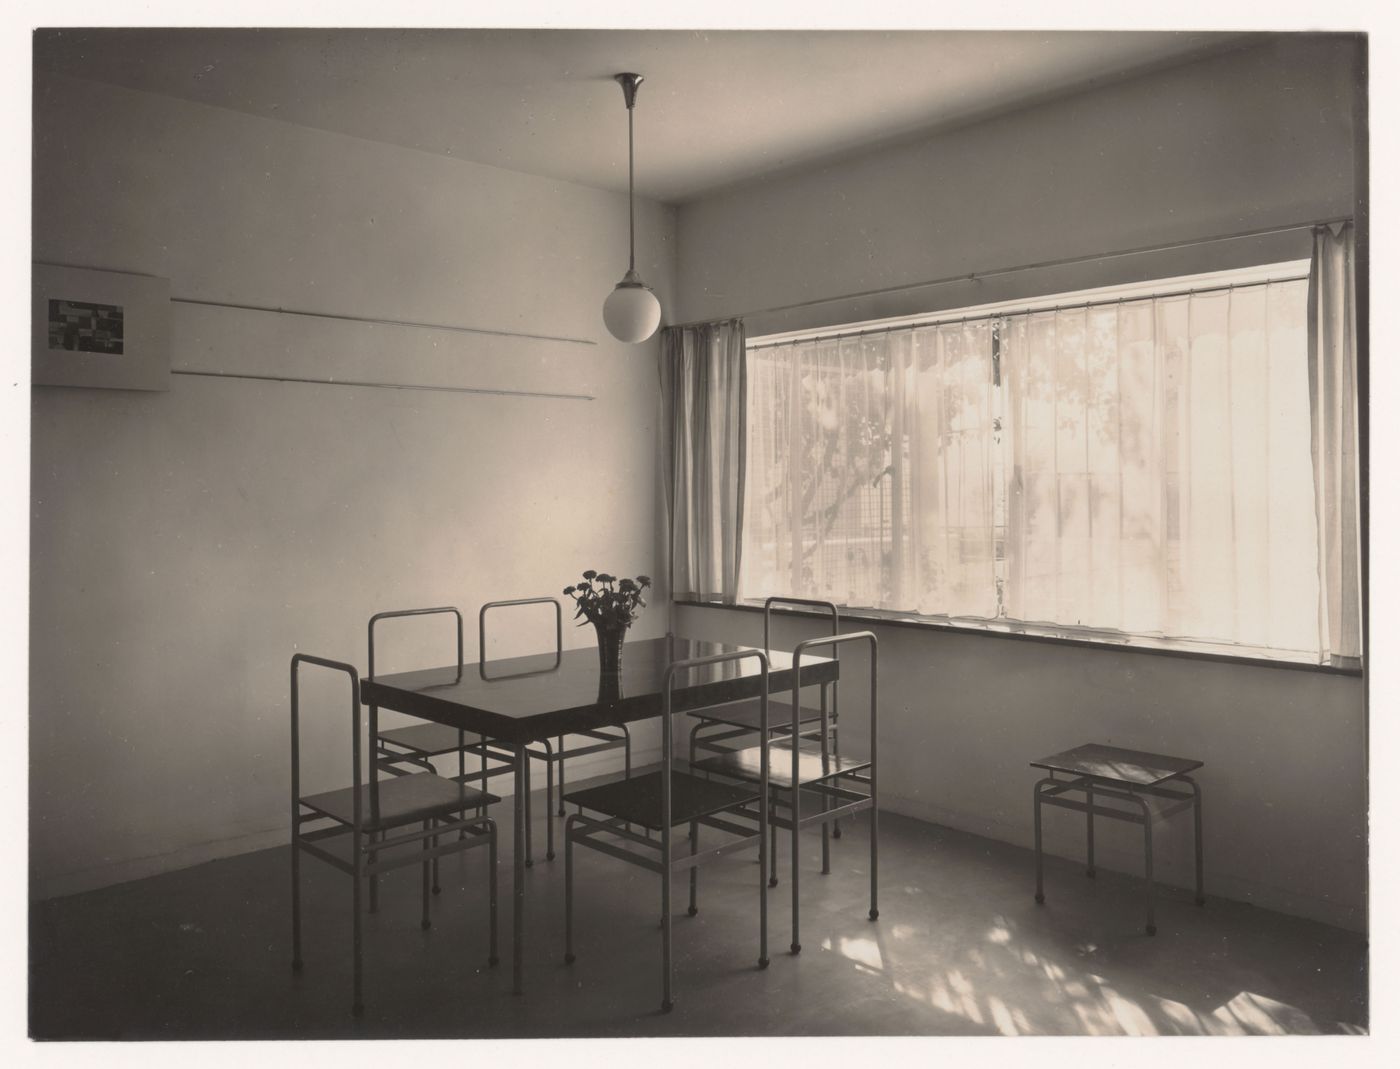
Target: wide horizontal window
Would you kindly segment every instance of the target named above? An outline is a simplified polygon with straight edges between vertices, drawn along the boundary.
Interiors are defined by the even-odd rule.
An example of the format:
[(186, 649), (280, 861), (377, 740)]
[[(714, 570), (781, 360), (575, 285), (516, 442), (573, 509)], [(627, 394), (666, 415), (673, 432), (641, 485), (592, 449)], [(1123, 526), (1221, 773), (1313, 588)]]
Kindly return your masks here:
[(950, 313), (807, 335), (752, 339), (748, 347), (748, 463), (741, 593), (750, 598), (782, 593), (829, 599), (844, 605), (1010, 627), (1205, 643), (1299, 659), (1318, 659), (1318, 546), (1310, 440), (1306, 262)]

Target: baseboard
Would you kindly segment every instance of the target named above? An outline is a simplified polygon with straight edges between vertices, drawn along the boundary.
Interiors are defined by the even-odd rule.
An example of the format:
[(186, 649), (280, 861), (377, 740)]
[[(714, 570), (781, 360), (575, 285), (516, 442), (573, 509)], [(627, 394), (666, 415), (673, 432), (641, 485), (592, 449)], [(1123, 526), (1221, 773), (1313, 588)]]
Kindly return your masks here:
[[(289, 835), (286, 822), (279, 822), (276, 826), (232, 837), (186, 845), (170, 851), (42, 876), (30, 875), (30, 898), (36, 901), (77, 894), (221, 859), (287, 844)], [(569, 782), (576, 785), (593, 776), (619, 771), (621, 758), (615, 753), (603, 752), (568, 761)], [(633, 748), (633, 764), (639, 768), (659, 762), (660, 746), (645, 748)], [(492, 793), (506, 797), (514, 794), (510, 777), (502, 776), (492, 781)], [(544, 791), (543, 770), (537, 761), (532, 772), (532, 793)]]
[(30, 894), (32, 899), (41, 900), (77, 894), (135, 880), (208, 862), (285, 844), (288, 840), (288, 828), (283, 822), (276, 828), (257, 831), (243, 835), (184, 846), (168, 852), (105, 863), (95, 866), (44, 876), (31, 875)]
[[(1341, 903), (1295, 892), (1213, 867), (1208, 855), (1205, 868), (1206, 898), (1228, 899), (1294, 916), (1303, 917), (1348, 930), (1365, 933), (1367, 925), (1365, 905)], [(952, 810), (918, 799), (913, 799), (881, 791), (880, 809), (1026, 848), (1033, 848), (1033, 834), (1029, 812), (1025, 823), (1005, 822)], [(1096, 851), (1096, 867), (1130, 876), (1140, 876), (1142, 871), (1141, 853), (1119, 849), (1101, 842)], [(1082, 855), (1071, 849), (1056, 849), (1056, 837), (1047, 833), (1045, 852), (1051, 856), (1082, 862)], [(1174, 886), (1171, 872), (1158, 873), (1159, 886)]]

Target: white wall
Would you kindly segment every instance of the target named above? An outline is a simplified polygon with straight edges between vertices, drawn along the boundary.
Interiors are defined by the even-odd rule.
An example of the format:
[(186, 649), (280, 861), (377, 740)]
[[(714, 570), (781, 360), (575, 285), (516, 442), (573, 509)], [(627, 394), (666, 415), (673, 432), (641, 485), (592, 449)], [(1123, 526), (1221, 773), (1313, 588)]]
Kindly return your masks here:
[[(596, 394), (593, 402), (174, 377), (168, 394), (36, 387), (33, 392), (30, 713), (32, 892), (44, 897), (286, 840), (288, 659), (297, 649), (365, 665), (365, 621), (376, 610), (451, 603), (467, 609), (468, 659), (476, 645), (475, 605), (494, 598), (557, 593), (584, 567), (656, 575), (655, 346), (620, 346), (601, 327), (600, 304), (625, 267), (627, 206), (622, 196), (88, 82), (40, 78), (36, 84), (34, 259), (167, 276), (174, 296), (595, 339), (582, 345), (365, 325), (173, 304), (174, 367)], [(308, 790), (348, 782), (348, 714), (341, 683), (310, 689), (305, 747)], [(638, 265), (668, 308), (674, 291), (674, 211), (640, 203)], [(441, 663), (451, 655), (451, 635), (414, 623), (385, 644), (385, 666)], [(499, 618), (497, 654), (532, 650), (552, 637), (549, 617)], [(664, 631), (664, 613), (655, 612), (636, 628), (644, 636)], [(567, 628), (566, 643), (586, 646), (592, 635)]]
[[(760, 182), (682, 207), (678, 217), (681, 317), (695, 320), (795, 305), (790, 311), (749, 316), (750, 333), (801, 328), (1307, 255), (1307, 234), (1216, 244), (858, 299), (850, 295), (983, 271), (1115, 252), (1353, 214), (1352, 47), (1346, 40), (1291, 37), (1245, 52), (1219, 56), (804, 173)], [(1366, 922), (1366, 771), (1363, 687), (1359, 678), (945, 632), (876, 627), (882, 641), (882, 796), (886, 807), (1021, 844), (1031, 841), (1031, 759), (1081, 742), (1096, 741), (1205, 759), (1207, 890), (1360, 929)], [(677, 629), (698, 636), (755, 641), (761, 636), (761, 619), (739, 611), (681, 609)], [(1162, 833), (1162, 876), (1183, 885), (1190, 882), (1190, 824)], [(1141, 850), (1126, 825), (1103, 833), (1103, 864), (1140, 873)], [(1046, 840), (1053, 853), (1080, 854), (1083, 822), (1051, 810)]]
[[(715, 318), (1024, 265), (1107, 253), (1352, 214), (1351, 45), (1347, 41), (1280, 34), (1273, 44), (1185, 65), (951, 131), (939, 136), (751, 185), (683, 206), (679, 214), (680, 314), (684, 320)], [(758, 329), (791, 329), (819, 325), (830, 310), (806, 307)], [(954, 306), (1015, 295), (966, 287), (947, 302)], [(1060, 280), (1041, 271), (1030, 282), (1057, 292)], [(919, 294), (920, 305), (944, 306), (938, 295)], [(1192, 270), (1190, 261), (1175, 257), (1171, 269)], [(1111, 261), (1109, 282), (1119, 273)]]

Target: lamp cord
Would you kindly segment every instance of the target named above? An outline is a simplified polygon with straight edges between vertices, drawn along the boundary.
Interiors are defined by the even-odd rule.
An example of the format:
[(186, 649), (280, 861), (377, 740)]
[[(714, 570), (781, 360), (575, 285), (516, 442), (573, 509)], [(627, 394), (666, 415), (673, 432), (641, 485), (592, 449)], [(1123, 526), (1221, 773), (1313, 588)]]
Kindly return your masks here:
[(633, 174), (634, 167), (633, 154), (633, 107), (629, 102), (628, 111), (629, 157), (629, 272), (635, 271), (635, 239), (634, 235)]

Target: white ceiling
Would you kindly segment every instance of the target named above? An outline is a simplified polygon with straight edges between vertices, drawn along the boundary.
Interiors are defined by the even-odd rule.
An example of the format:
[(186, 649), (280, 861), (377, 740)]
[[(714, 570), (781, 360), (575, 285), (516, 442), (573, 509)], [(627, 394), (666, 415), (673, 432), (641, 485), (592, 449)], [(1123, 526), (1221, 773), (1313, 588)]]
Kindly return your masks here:
[(626, 113), (613, 73), (633, 70), (645, 76), (635, 114), (638, 193), (677, 203), (739, 182), (1013, 108), (1241, 42), (1245, 35), (1193, 32), (682, 31), (229, 29), (40, 30), (35, 37), (35, 72), (53, 71), (416, 149), (614, 190), (626, 190)]

